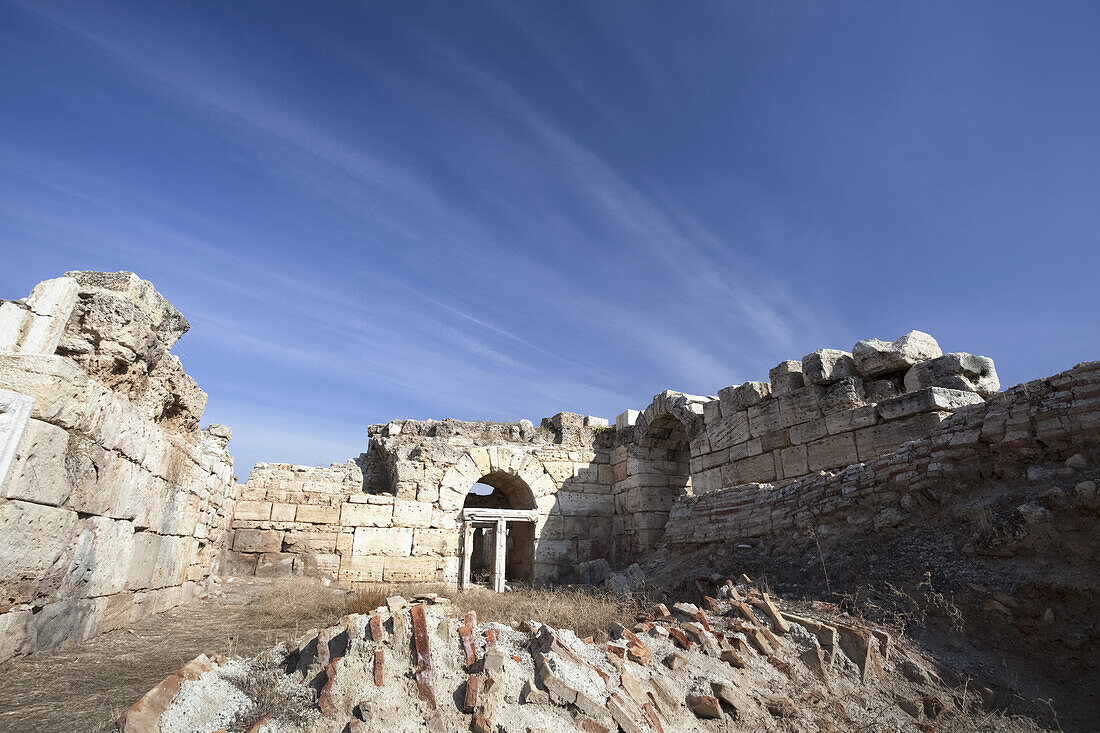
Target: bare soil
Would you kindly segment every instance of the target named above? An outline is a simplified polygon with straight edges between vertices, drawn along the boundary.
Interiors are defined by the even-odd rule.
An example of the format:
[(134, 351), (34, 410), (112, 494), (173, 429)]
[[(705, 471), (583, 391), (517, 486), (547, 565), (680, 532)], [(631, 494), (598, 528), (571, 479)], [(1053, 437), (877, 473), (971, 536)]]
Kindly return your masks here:
[(4, 733), (61, 733), (111, 730), (115, 719), (156, 684), (202, 652), (253, 656), (280, 641), (294, 640), (312, 628), (321, 628), (335, 621), (347, 601), (345, 590), (311, 583), (313, 602), (284, 615), (277, 600), (282, 595), (301, 596), (300, 581), (236, 579), (222, 585), (224, 592), (144, 620), (128, 629), (104, 634), (82, 645), (9, 660), (0, 667), (0, 730)]

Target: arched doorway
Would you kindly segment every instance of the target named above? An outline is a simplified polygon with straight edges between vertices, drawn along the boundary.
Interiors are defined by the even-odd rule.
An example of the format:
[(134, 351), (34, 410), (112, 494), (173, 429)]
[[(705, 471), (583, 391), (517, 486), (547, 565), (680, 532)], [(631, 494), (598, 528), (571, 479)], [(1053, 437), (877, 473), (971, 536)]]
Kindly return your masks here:
[(674, 415), (663, 413), (644, 426), (638, 437), (634, 453), (638, 460), (635, 479), (637, 496), (634, 505), (639, 508), (633, 513), (629, 546), (635, 556), (645, 554), (656, 547), (664, 533), (672, 504), (680, 497), (692, 494), (689, 436), (683, 422)]
[(534, 533), (537, 508), (533, 493), (528, 485), (517, 476), (497, 470), (485, 475), (470, 488), (464, 500), (462, 513), (463, 529), (463, 554), (462, 583), (464, 587), (480, 584), (502, 591), (506, 583), (530, 583), (534, 578)]

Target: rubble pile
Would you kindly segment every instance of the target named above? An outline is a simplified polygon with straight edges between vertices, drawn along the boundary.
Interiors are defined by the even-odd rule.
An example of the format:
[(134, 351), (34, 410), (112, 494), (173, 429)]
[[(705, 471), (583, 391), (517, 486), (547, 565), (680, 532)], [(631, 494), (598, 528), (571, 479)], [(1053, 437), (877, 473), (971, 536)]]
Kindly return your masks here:
[(950, 673), (899, 643), (884, 629), (844, 616), (830, 603), (790, 605), (761, 591), (744, 575), (738, 584), (727, 580), (698, 606), (692, 603), (658, 604), (629, 629), (615, 623), (605, 637), (580, 639), (572, 632), (531, 620), (514, 627), (479, 622), (474, 612), (463, 613), (445, 598), (421, 597), (411, 604), (396, 596), (372, 613), (344, 616), (335, 626), (308, 633), (290, 647), (280, 645), (251, 660), (201, 656), (153, 689), (118, 720), (117, 728), (126, 733), (193, 731), (266, 733), (368, 731), (568, 731), (644, 733), (740, 730), (867, 730), (931, 731), (965, 711), (990, 706), (993, 693), (972, 683), (959, 689)]

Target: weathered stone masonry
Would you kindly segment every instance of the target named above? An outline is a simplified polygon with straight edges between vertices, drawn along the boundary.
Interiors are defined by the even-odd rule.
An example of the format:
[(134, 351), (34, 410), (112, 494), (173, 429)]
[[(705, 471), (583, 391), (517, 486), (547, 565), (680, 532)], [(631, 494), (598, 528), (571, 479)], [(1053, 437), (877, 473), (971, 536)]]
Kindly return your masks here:
[(508, 522), (507, 579), (540, 582), (591, 579), (583, 564), (604, 559), (608, 566), (623, 566), (643, 557), (660, 544), (675, 503), (729, 486), (769, 482), (782, 484), (823, 471), (834, 471), (896, 451), (904, 442), (929, 435), (944, 418), (962, 406), (977, 404), (999, 388), (991, 359), (963, 354), (943, 355), (932, 337), (915, 331), (894, 342), (863, 341), (851, 353), (827, 349), (776, 366), (769, 382), (749, 382), (708, 397), (665, 391), (643, 411), (625, 411), (611, 428), (599, 419), (565, 412), (545, 420), (538, 429), (528, 422), (505, 424), (440, 421), (398, 421), (370, 427), (368, 451), (357, 460), (325, 469), (261, 463), (253, 470), (235, 514), (232, 566), (236, 572), (263, 574), (326, 574), (344, 583), (407, 581), (459, 582), (470, 558), (467, 493), (477, 481), (499, 488), (502, 508), (532, 512), (532, 523)]
[(199, 592), (224, 544), (237, 488), (227, 447), (231, 432), (223, 426), (196, 429), (207, 399), (168, 350), (188, 328), (186, 320), (146, 282), (129, 273), (74, 273), (38, 285), (27, 300), (0, 303), (0, 559), (0, 659), (60, 644), (80, 641), (181, 603)]

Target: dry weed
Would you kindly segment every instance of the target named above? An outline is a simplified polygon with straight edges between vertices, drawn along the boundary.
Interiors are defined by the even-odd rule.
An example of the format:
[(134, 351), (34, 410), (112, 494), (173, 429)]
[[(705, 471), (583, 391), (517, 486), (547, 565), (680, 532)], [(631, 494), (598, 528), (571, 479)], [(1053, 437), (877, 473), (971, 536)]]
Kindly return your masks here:
[(612, 623), (619, 622), (629, 627), (634, 623), (635, 617), (644, 611), (645, 603), (642, 597), (573, 588), (520, 589), (501, 594), (477, 587), (457, 592), (447, 592), (440, 586), (424, 586), (380, 585), (359, 592), (345, 607), (345, 612), (366, 613), (383, 604), (387, 596), (400, 595), (409, 599), (429, 592), (447, 596), (460, 611), (474, 610), (480, 622), (494, 622), (513, 625), (525, 620), (535, 620), (556, 627), (569, 629), (583, 637), (607, 631)]
[(238, 678), (231, 678), (230, 682), (244, 693), (254, 704), (238, 716), (227, 729), (227, 733), (243, 733), (254, 729), (255, 725), (266, 718), (301, 725), (307, 722), (314, 705), (314, 698), (308, 686), (296, 684), (290, 681), (283, 668), (268, 659), (254, 662), (249, 673)]
[(261, 621), (272, 627), (279, 628), (288, 628), (294, 626), (301, 620), (330, 617), (334, 620), (346, 613), (344, 609), (347, 601), (347, 593), (341, 589), (325, 586), (317, 579), (309, 578), (295, 578), (275, 585), (266, 590), (252, 606), (253, 611)]

